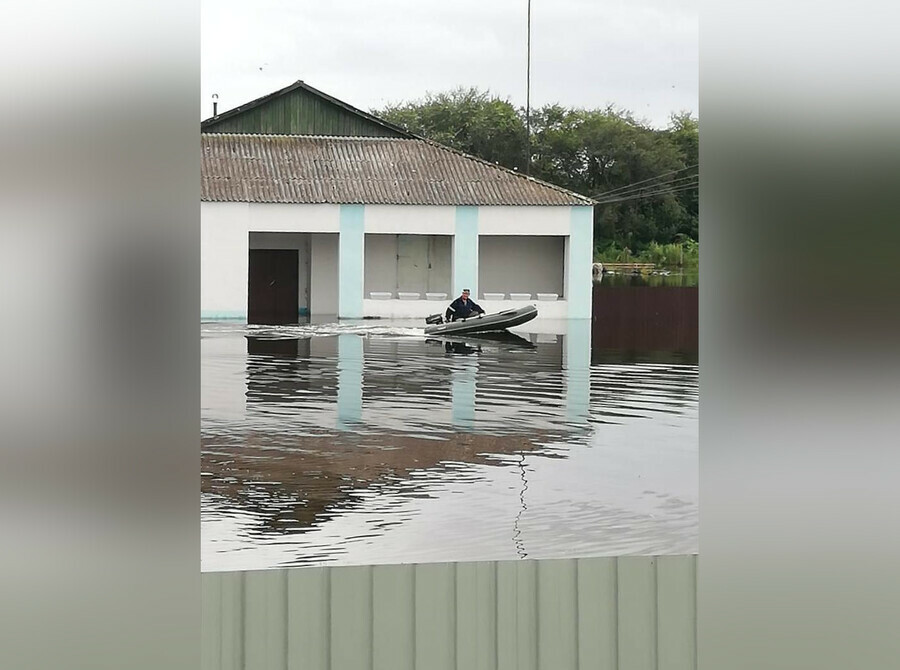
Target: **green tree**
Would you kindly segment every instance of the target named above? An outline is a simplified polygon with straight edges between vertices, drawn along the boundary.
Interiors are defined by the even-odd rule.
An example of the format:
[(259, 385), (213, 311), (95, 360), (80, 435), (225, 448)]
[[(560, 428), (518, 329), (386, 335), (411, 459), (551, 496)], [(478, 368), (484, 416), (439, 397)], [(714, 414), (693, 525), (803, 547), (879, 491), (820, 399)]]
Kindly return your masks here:
[(415, 134), (508, 168), (521, 170), (525, 162), (526, 144), (526, 131), (523, 115), (508, 101), (476, 88), (458, 88), (448, 92), (434, 94), (428, 93), (423, 100), (388, 106), (381, 110), (374, 110), (374, 114)]
[(595, 243), (602, 246), (613, 243), (639, 251), (652, 242), (671, 242), (679, 232), (687, 233), (689, 218), (675, 189), (685, 185), (685, 155), (668, 131), (661, 132), (645, 126), (634, 119), (629, 112), (611, 107), (600, 110), (566, 109), (556, 104), (539, 109), (535, 116), (534, 163), (532, 174), (580, 193), (596, 197), (601, 203), (595, 209)]
[[(681, 112), (672, 115), (668, 131), (672, 140), (684, 157), (685, 162), (689, 165), (699, 166), (699, 121), (688, 112)], [(684, 235), (698, 240), (699, 204), (699, 188), (690, 188), (679, 192), (679, 198), (688, 218), (686, 224), (680, 232)], [(698, 174), (697, 168), (690, 174)]]
[[(659, 131), (636, 120), (630, 112), (610, 106), (602, 109), (574, 109), (555, 104), (531, 111), (531, 176), (599, 200), (594, 210), (595, 247), (625, 249), (638, 253), (649, 250), (651, 243), (662, 245), (697, 239), (698, 224), (697, 164), (699, 160), (699, 123), (688, 113), (673, 114), (668, 128)], [(373, 113), (416, 134), (495, 163), (524, 172), (527, 148), (524, 109), (516, 109), (510, 102), (475, 88), (458, 88), (445, 93), (427, 94), (423, 100), (388, 106)]]

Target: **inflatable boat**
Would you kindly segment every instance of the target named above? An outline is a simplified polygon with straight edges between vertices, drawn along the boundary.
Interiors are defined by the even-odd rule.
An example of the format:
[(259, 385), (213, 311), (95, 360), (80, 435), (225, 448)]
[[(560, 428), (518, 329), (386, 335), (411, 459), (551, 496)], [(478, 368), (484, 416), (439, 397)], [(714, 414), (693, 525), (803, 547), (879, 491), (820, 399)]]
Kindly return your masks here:
[(533, 304), (515, 309), (511, 309), (492, 314), (475, 315), (468, 318), (444, 323), (442, 315), (433, 315), (427, 318), (425, 331), (425, 335), (446, 335), (469, 334), (500, 331), (529, 322), (537, 316), (538, 310)]

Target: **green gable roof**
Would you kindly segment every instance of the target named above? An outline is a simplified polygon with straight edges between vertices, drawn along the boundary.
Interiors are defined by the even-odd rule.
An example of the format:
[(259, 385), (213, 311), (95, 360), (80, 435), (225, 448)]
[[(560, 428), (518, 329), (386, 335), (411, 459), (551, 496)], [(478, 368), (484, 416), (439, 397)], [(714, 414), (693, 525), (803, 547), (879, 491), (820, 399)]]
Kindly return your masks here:
[(368, 137), (414, 137), (402, 128), (374, 116), (317, 90), (300, 80), (289, 86), (201, 122), (201, 132), (228, 133), (347, 136)]

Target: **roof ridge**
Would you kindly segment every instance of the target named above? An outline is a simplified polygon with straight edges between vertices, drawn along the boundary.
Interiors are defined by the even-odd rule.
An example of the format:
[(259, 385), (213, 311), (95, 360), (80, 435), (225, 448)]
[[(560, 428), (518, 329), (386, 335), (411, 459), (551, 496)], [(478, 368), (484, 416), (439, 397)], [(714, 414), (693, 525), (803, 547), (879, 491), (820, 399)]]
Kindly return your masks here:
[(428, 141), (423, 138), (413, 137), (364, 136), (325, 135), (311, 134), (264, 133), (205, 132), (201, 133), (201, 137), (240, 137), (291, 138), (317, 139), (371, 141)]

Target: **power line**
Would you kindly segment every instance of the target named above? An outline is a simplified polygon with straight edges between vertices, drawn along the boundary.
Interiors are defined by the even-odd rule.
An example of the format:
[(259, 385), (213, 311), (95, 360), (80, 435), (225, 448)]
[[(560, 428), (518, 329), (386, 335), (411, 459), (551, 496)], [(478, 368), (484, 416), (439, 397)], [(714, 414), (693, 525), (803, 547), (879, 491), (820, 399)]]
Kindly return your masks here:
[(598, 204), (606, 204), (625, 201), (665, 195), (694, 189), (699, 186), (699, 182), (695, 182), (686, 184), (673, 188), (662, 188), (638, 194), (627, 195), (617, 198), (612, 198), (603, 201), (599, 201)]
[(629, 198), (642, 195), (663, 192), (685, 186), (697, 185), (698, 181), (695, 177), (682, 180), (678, 180), (664, 184), (658, 184), (639, 188), (631, 191), (621, 192), (605, 198), (598, 198), (594, 201), (601, 204), (607, 202), (618, 201), (624, 198)]
[(632, 189), (635, 186), (649, 182), (656, 181), (665, 176), (682, 172), (699, 167), (699, 164), (693, 164), (693, 165), (663, 173), (656, 176), (607, 191), (595, 194), (593, 198), (615, 194), (620, 191)]
[(645, 193), (640, 195), (635, 195), (601, 201), (599, 201), (595, 204), (609, 204), (647, 198), (674, 194), (680, 192), (696, 189), (699, 185), (699, 181), (694, 183), (683, 185), (679, 187), (671, 189), (662, 189), (657, 191)]
[(591, 197), (596, 197), (614, 194), (620, 191), (632, 189), (634, 187), (638, 185), (659, 180), (663, 177), (692, 169), (698, 167), (699, 163), (682, 168), (666, 172), (644, 180), (639, 181), (596, 194)]
[(600, 205), (616, 203), (652, 197), (663, 196), (688, 190), (695, 189), (699, 186), (699, 182), (693, 182), (673, 188), (664, 188), (632, 194), (624, 195), (620, 197), (597, 201), (596, 204)]
[(607, 196), (595, 198), (597, 201), (602, 202), (610, 198), (614, 199), (619, 197), (633, 195), (645, 191), (660, 188), (667, 188), (675, 186), (683, 185), (682, 182), (696, 181), (699, 175), (691, 175), (684, 177), (674, 179), (664, 183), (660, 183), (624, 189), (620, 189), (614, 193), (610, 192), (603, 195)]

